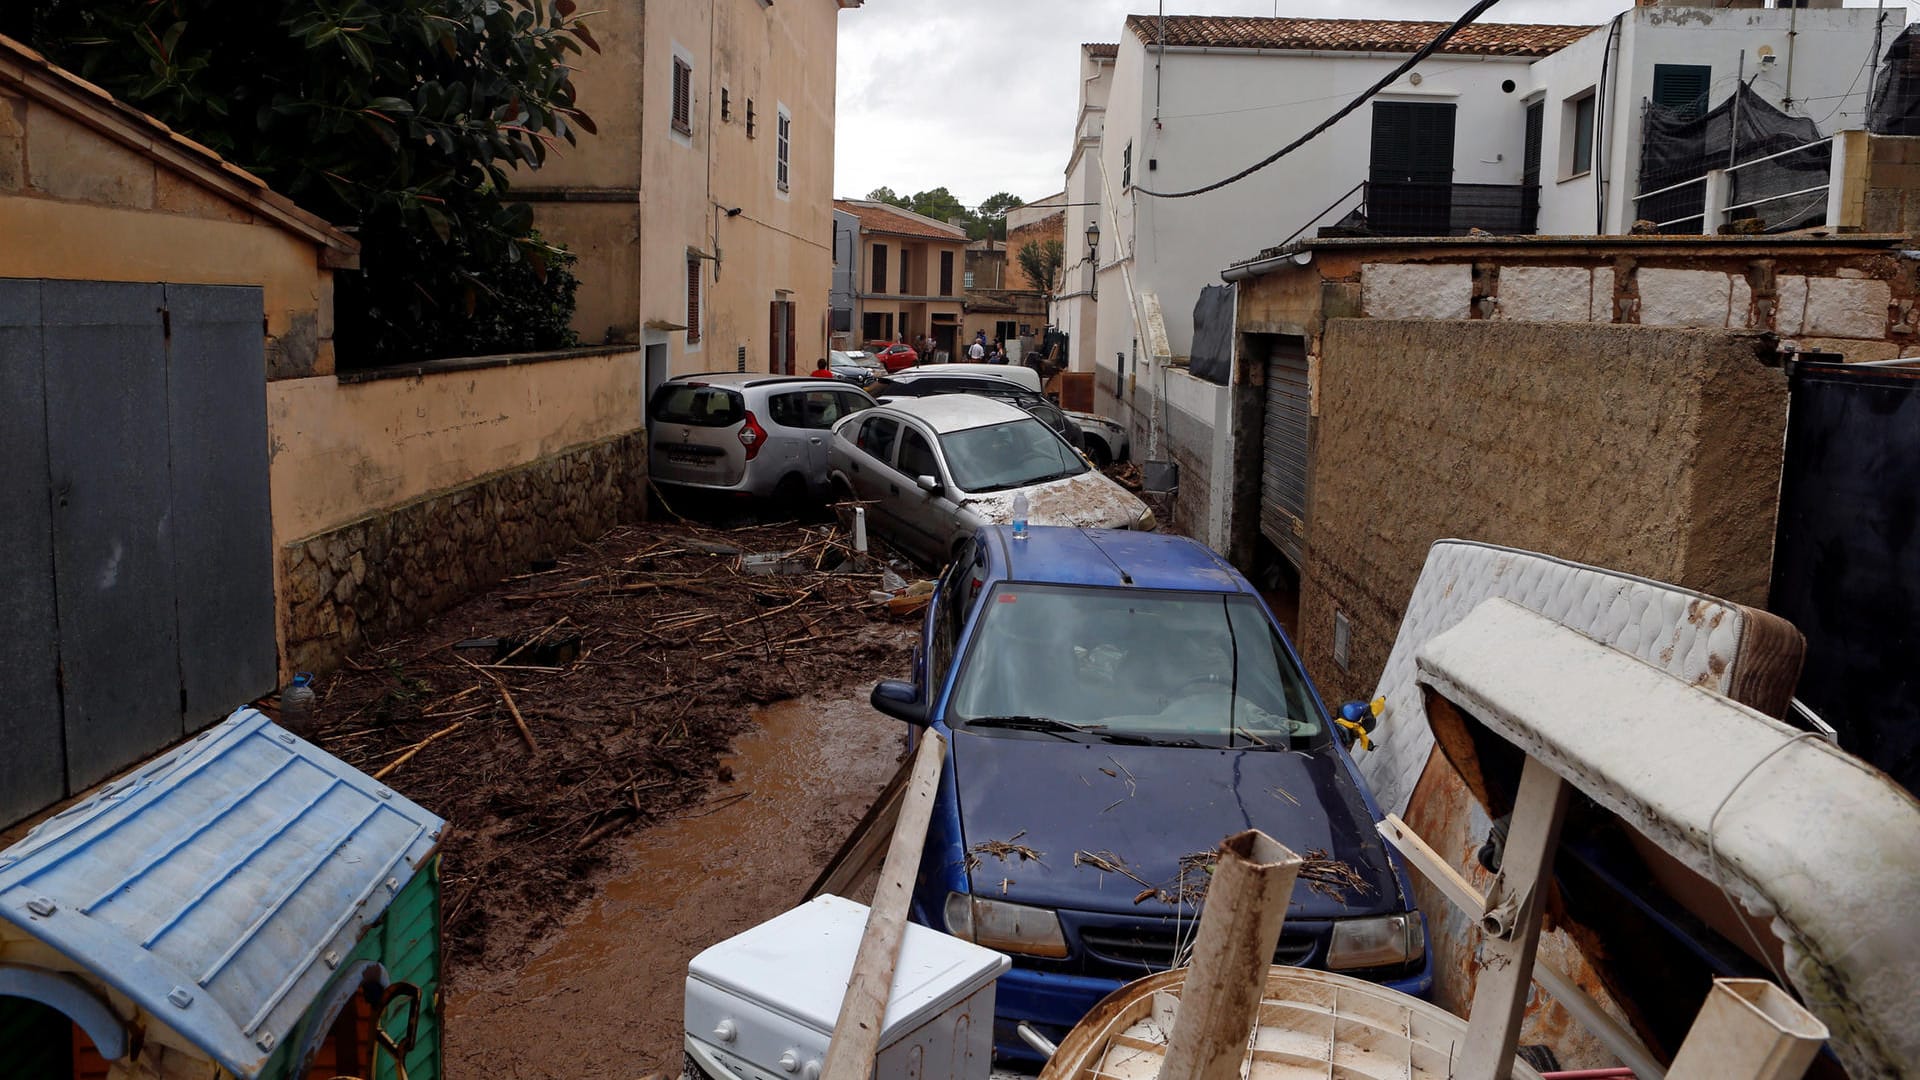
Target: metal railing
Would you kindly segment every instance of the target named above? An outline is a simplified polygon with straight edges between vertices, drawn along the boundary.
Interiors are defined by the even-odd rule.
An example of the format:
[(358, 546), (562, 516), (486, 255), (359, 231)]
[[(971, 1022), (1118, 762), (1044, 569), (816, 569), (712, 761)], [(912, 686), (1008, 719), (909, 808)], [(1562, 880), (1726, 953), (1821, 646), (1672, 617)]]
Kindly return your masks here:
[[(1723, 218), (1734, 211), (1751, 208), (1783, 199), (1825, 193), (1831, 186), (1829, 182), (1739, 202), (1715, 206), (1710, 204), (1710, 195), (1734, 192), (1737, 174), (1751, 167), (1831, 145), (1834, 139), (1826, 137), (1780, 151), (1743, 161), (1722, 170), (1711, 170), (1706, 174), (1633, 196), (1634, 203), (1670, 195), (1696, 185), (1700, 186), (1700, 211), (1654, 223), (1656, 228), (1662, 230), (1691, 221), (1701, 221), (1703, 230), (1710, 218)], [(1717, 173), (1724, 173), (1728, 179), (1724, 186), (1717, 188), (1708, 181)]]
[(1536, 232), (1539, 207), (1539, 186), (1406, 181), (1370, 181), (1365, 185), (1364, 202), (1368, 230), (1385, 236), (1464, 236), (1475, 230), (1502, 235), (1530, 235)]

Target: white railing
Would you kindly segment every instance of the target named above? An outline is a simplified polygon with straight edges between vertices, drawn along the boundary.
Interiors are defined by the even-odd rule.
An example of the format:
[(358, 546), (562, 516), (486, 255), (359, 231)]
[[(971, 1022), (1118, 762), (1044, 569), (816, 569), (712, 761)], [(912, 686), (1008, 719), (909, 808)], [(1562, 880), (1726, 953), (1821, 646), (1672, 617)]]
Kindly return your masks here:
[[(1771, 154), (1741, 162), (1726, 169), (1710, 170), (1704, 175), (1633, 196), (1634, 203), (1704, 183), (1703, 211), (1656, 223), (1656, 228), (1662, 229), (1690, 221), (1701, 220), (1703, 233), (1712, 234), (1727, 222), (1730, 212), (1784, 199), (1829, 192), (1833, 186), (1832, 179), (1834, 172), (1830, 169), (1829, 182), (1790, 192), (1771, 195), (1741, 203), (1729, 204), (1733, 187), (1732, 175), (1748, 167), (1835, 143), (1833, 137), (1827, 137)], [(1835, 169), (1839, 165), (1836, 154)]]

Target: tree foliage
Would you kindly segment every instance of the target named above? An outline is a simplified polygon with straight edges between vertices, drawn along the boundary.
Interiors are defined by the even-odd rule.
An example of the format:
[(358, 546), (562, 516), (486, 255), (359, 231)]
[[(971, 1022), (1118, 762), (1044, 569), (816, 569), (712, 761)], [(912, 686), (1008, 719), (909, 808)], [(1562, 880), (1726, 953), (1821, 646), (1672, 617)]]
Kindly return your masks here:
[(1050, 293), (1054, 290), (1057, 276), (1064, 261), (1064, 245), (1060, 239), (1050, 238), (1045, 240), (1030, 242), (1020, 248), (1016, 257), (1020, 266), (1029, 280), (1037, 290)]
[(989, 238), (1004, 240), (1006, 233), (1004, 218), (1008, 211), (1024, 204), (1020, 198), (1008, 192), (1001, 192), (989, 197), (977, 209), (966, 207), (945, 185), (904, 197), (889, 187), (883, 186), (869, 191), (867, 199), (900, 207), (942, 222), (957, 222), (965, 228), (971, 241)]
[(343, 363), (380, 363), (460, 352), (569, 345), (573, 282), (568, 258), (533, 232), (531, 208), (509, 200), (511, 172), (540, 166), (552, 146), (595, 129), (576, 105), (568, 58), (596, 45), (571, 0), (40, 0), (0, 9), (0, 32), (24, 39), (54, 59), (252, 172), (311, 212), (355, 232), (363, 246), (361, 274), (341, 273), (337, 285), (336, 341)]

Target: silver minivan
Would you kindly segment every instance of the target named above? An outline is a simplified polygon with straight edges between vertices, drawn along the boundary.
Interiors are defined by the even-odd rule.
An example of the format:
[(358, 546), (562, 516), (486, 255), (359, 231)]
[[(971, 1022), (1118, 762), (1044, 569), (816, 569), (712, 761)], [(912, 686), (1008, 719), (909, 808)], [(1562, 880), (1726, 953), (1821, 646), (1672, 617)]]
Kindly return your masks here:
[(850, 414), (875, 407), (867, 393), (838, 379), (747, 373), (704, 373), (669, 379), (654, 390), (648, 411), (649, 469), (655, 483), (798, 502), (828, 494), (828, 445), (833, 425)]

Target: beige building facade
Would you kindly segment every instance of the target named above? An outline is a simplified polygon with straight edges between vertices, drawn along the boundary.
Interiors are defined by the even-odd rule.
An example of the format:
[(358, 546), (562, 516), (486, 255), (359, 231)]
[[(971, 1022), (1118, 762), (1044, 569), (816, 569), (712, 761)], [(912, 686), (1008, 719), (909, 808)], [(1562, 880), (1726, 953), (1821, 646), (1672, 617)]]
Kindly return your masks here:
[(611, 5), (588, 21), (601, 50), (579, 59), (578, 102), (597, 130), (555, 153), (514, 195), (533, 203), (543, 235), (579, 254), (576, 326), (582, 342), (644, 346), (648, 387), (673, 374), (712, 370), (805, 371), (826, 348), (832, 257), (832, 197), (835, 73), (838, 14), (861, 0), (665, 0), (656, 3)]
[(953, 356), (964, 312), (965, 280), (968, 240), (965, 230), (888, 204), (863, 200), (838, 200), (833, 206), (858, 218), (857, 246), (859, 271), (854, 286), (853, 339), (859, 343), (916, 339), (931, 334), (939, 350)]

